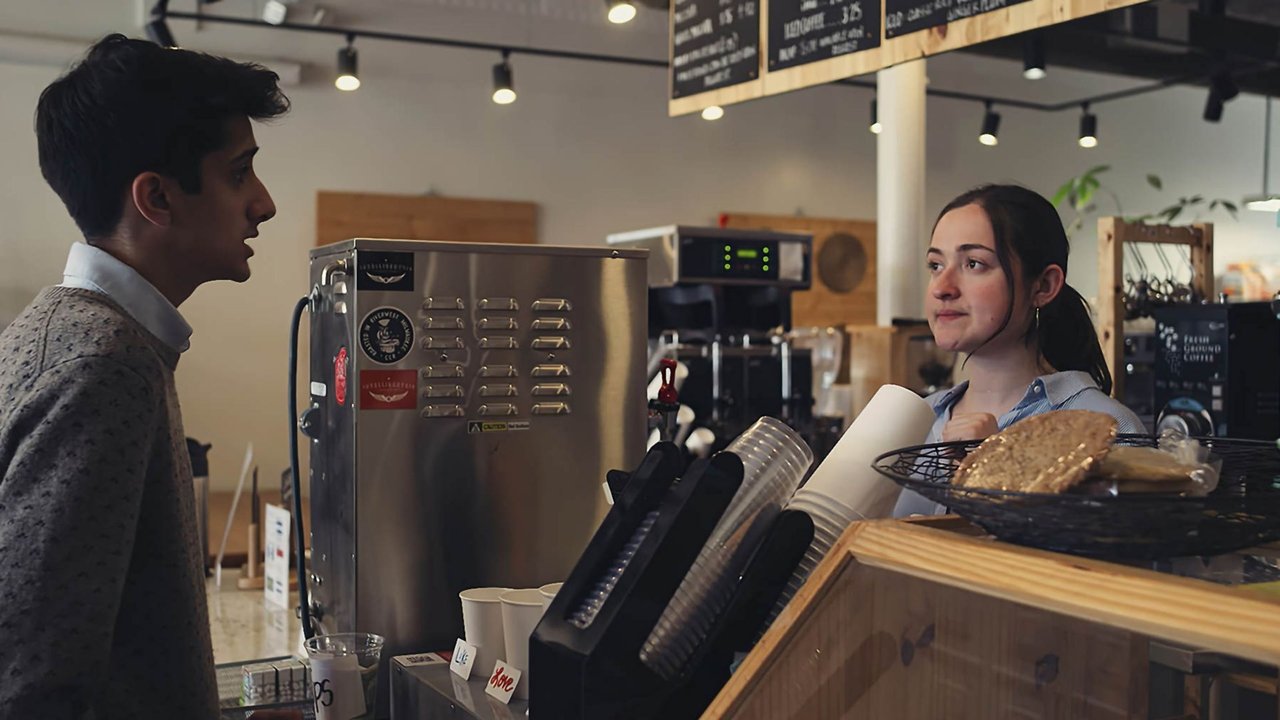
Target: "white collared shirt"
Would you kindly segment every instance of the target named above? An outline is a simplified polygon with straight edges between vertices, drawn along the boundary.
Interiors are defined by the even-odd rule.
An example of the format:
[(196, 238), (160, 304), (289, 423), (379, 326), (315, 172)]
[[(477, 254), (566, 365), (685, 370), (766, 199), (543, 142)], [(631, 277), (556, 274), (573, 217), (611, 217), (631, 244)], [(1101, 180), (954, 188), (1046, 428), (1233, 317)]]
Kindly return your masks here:
[(106, 295), (155, 336), (179, 352), (189, 349), (192, 329), (179, 312), (158, 289), (131, 267), (105, 251), (82, 242), (76, 242), (71, 248), (64, 271), (62, 287), (85, 289)]

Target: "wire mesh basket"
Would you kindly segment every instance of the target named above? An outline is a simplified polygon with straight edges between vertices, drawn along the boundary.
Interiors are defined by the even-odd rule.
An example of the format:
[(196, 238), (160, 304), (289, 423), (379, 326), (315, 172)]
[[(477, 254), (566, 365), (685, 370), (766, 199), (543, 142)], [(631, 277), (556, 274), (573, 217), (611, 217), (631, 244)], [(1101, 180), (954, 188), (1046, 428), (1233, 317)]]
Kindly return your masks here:
[[(1274, 442), (1219, 438), (1199, 438), (1223, 464), (1218, 487), (1205, 497), (1194, 497), (1173, 493), (1140, 493), (1103, 496), (1071, 493), (1046, 494), (951, 486), (951, 479), (962, 458), (979, 445), (980, 441), (943, 443), (899, 449), (877, 457), (873, 468), (908, 489), (949, 508), (1001, 540), (1049, 550), (1096, 557), (1139, 560), (1184, 556), (1216, 555), (1280, 539), (1280, 451)], [(1120, 435), (1115, 444), (1153, 447), (1156, 440), (1148, 435)]]

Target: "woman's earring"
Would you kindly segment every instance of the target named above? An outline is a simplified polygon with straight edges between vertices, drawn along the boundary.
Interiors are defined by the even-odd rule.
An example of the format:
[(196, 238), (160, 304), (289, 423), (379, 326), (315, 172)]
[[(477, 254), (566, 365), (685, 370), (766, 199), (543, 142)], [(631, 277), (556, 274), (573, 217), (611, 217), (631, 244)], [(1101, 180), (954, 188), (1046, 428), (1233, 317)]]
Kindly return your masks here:
[(1034, 319), (1035, 325), (1035, 329), (1038, 330), (1040, 323), (1040, 307), (1036, 305), (1035, 310), (1035, 315)]

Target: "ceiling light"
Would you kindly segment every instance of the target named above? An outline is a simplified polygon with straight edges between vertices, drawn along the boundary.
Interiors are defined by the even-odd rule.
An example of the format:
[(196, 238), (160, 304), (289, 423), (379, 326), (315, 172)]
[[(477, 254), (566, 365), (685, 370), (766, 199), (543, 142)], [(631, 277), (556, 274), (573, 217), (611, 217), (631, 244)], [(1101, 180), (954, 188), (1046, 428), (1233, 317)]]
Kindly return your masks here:
[(877, 99), (872, 99), (871, 104), (871, 118), (869, 128), (870, 132), (874, 134), (880, 134), (882, 130), (882, 126), (878, 119)]
[(1046, 74), (1045, 50), (1042, 32), (1032, 32), (1025, 35), (1024, 48), (1024, 78), (1031, 80), (1038, 80), (1044, 78)]
[(288, 6), (280, 0), (267, 0), (262, 9), (262, 20), (268, 24), (277, 25), (281, 24), (286, 20), (288, 12)]
[(981, 132), (979, 136), (979, 141), (983, 144), (989, 146), (994, 146), (998, 145), (998, 132), (1001, 116), (992, 109), (993, 105), (991, 101), (986, 101), (986, 111), (984, 115)]
[(1268, 212), (1280, 212), (1280, 196), (1274, 194), (1267, 196), (1258, 196), (1245, 199), (1245, 205), (1247, 209), (1255, 211)]
[(1082, 105), (1082, 114), (1080, 120), (1080, 124), (1078, 144), (1083, 148), (1092, 148), (1096, 147), (1098, 143), (1097, 134), (1097, 116), (1089, 112), (1089, 105), (1086, 103)]
[(1209, 90), (1203, 115), (1204, 119), (1211, 122), (1220, 122), (1225, 103), (1239, 94), (1239, 89), (1228, 71), (1220, 71), (1210, 79)]
[(361, 84), (357, 73), (358, 57), (357, 52), (353, 45), (355, 38), (354, 34), (349, 34), (347, 47), (340, 49), (337, 54), (337, 73), (334, 86), (343, 91), (353, 91), (359, 88)]
[(513, 84), (513, 72), (509, 60), (510, 51), (502, 50), (502, 61), (493, 66), (493, 80), (494, 88), (492, 97), (493, 103), (504, 105), (514, 103), (517, 97)]
[(723, 108), (717, 105), (713, 105), (703, 109), (701, 115), (704, 120), (712, 121), (717, 120), (723, 117), (725, 113)]
[(636, 6), (629, 0), (605, 0), (608, 7), (608, 17), (609, 21), (615, 24), (623, 24), (632, 20), (636, 14)]
[(1250, 210), (1265, 212), (1280, 212), (1280, 195), (1268, 192), (1271, 118), (1271, 97), (1269, 94), (1266, 99), (1265, 112), (1262, 195), (1244, 198), (1244, 206)]
[(155, 16), (151, 21), (147, 23), (145, 30), (149, 40), (162, 47), (171, 48), (179, 47), (178, 46), (163, 16)]

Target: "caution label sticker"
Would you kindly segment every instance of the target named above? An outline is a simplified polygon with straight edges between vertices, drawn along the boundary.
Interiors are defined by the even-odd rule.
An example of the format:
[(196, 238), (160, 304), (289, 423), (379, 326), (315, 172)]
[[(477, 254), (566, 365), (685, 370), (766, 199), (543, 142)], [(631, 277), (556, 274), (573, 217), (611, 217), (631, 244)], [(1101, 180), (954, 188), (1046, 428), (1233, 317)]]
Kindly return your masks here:
[(528, 430), (530, 425), (529, 421), (468, 421), (467, 428), (468, 434), (500, 432), (521, 431)]

